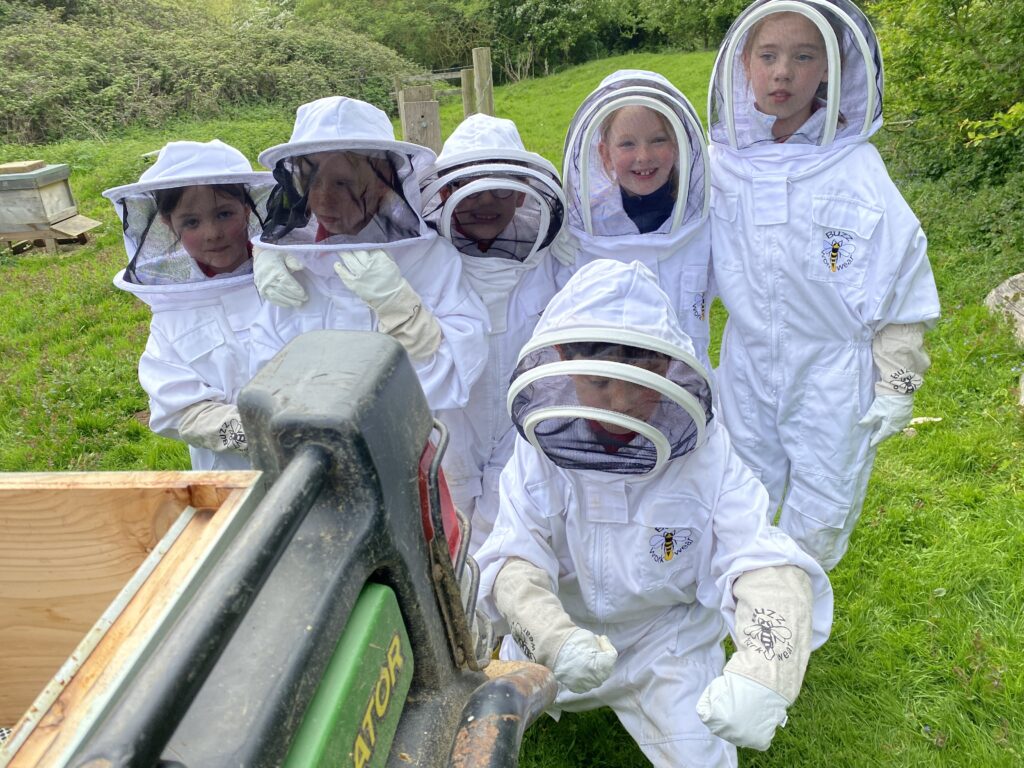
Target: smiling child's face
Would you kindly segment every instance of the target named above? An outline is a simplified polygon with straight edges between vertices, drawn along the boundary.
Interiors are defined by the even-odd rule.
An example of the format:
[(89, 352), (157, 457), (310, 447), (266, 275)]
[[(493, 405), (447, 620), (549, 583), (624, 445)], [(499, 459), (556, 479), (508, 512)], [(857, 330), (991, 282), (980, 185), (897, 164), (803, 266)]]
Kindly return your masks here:
[(634, 105), (615, 110), (607, 120), (598, 149), (606, 171), (626, 191), (635, 195), (646, 195), (658, 190), (670, 179), (678, 158), (678, 150), (675, 138), (664, 117), (649, 107)]

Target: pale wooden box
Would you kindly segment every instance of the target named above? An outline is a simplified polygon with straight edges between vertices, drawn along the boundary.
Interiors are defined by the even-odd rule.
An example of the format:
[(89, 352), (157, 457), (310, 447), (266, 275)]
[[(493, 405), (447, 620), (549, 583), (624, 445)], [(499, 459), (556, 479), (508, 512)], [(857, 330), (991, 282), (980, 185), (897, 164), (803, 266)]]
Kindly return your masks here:
[(51, 164), (26, 172), (0, 174), (0, 232), (20, 233), (29, 230), (45, 228), (76, 215), (77, 209), (69, 183), (70, 167), (66, 164)]
[(78, 738), (87, 730), (96, 705), (123, 681), (133, 662), (174, 617), (173, 606), (185, 586), (213, 563), (222, 537), (241, 526), (263, 493), (257, 489), (258, 471), (221, 472), (0, 473), (0, 726), (15, 727), (12, 736), (0, 749), (0, 767), (21, 768), (64, 765)]

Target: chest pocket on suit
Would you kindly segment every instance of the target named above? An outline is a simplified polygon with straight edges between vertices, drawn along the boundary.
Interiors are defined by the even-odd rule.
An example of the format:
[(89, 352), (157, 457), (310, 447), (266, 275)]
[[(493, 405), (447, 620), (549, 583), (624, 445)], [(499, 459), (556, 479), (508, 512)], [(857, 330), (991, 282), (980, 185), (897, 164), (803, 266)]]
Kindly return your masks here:
[(720, 269), (731, 272), (742, 272), (744, 268), (744, 252), (750, 247), (746, 242), (742, 228), (742, 220), (738, 215), (739, 201), (737, 194), (723, 192), (712, 186), (711, 202), (712, 262), (716, 270)]
[(695, 497), (679, 495), (660, 496), (656, 501), (645, 503), (632, 519), (640, 532), (633, 558), (637, 566), (641, 586), (646, 592), (671, 587), (685, 591), (695, 583), (697, 554), (708, 515), (703, 503)]
[(869, 263), (879, 255), (873, 252), (871, 237), (882, 216), (883, 210), (851, 198), (829, 197), (820, 196), (812, 199), (810, 252), (807, 256), (807, 278), (819, 282), (836, 283), (859, 287), (863, 284)]
[(217, 321), (209, 321), (184, 332), (172, 340), (172, 344), (184, 361), (193, 365), (210, 359), (214, 351), (225, 345), (225, 336)]

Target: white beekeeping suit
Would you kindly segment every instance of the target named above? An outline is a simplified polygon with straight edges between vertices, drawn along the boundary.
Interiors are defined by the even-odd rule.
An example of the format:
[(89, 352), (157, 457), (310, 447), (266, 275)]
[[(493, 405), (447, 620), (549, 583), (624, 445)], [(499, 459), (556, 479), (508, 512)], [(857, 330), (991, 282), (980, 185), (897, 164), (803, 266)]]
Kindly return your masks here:
[(486, 310), (464, 280), (458, 252), (422, 220), (416, 174), (434, 161), (434, 154), (425, 147), (395, 140), (393, 128), (385, 113), (368, 103), (343, 97), (328, 97), (299, 107), (290, 142), (262, 151), (259, 162), (273, 169), (278, 183), (267, 213), (270, 219), (256, 247), (256, 282), (267, 302), (253, 327), (253, 374), (293, 337), (315, 328), (388, 332), (405, 346), (432, 409), (462, 407), (486, 361)]
[[(605, 78), (579, 107), (570, 124), (564, 147), (563, 178), (568, 209), (565, 229), (552, 249), (564, 266), (559, 283), (592, 259), (607, 258), (626, 262), (638, 260), (654, 272), (673, 304), (685, 332), (691, 337), (701, 363), (710, 368), (707, 350), (710, 335), (708, 316), (713, 289), (709, 285), (710, 233), (708, 219), (709, 189), (708, 152), (703, 129), (691, 102), (661, 74), (640, 70), (620, 70)], [(604, 158), (601, 147), (619, 109), (645, 107), (656, 111), (678, 150), (674, 173), (666, 188), (641, 199), (624, 191), (616, 170)], [(664, 220), (653, 229), (641, 228), (625, 209), (624, 200), (640, 206), (661, 196), (665, 198), (661, 207)], [(642, 167), (648, 160), (640, 155), (635, 164)]]
[(472, 389), (465, 408), (442, 410), (436, 416), (449, 427), (451, 439), (443, 465), (454, 502), (472, 520), (472, 553), (490, 531), (497, 509), (497, 479), (512, 452), (515, 432), (505, 405), (509, 381), (518, 355), (556, 289), (554, 266), (548, 247), (562, 225), (564, 203), (557, 171), (550, 162), (525, 148), (513, 121), (476, 113), (461, 123), (446, 141), (436, 163), (421, 176), (425, 219), (447, 239), (452, 241), (462, 254), (463, 272), (488, 309), (491, 329), (487, 337), (488, 364)]
[[(878, 152), (868, 141), (882, 123), (882, 70), (877, 41), (864, 15), (847, 0), (788, 0), (754, 3), (733, 23), (716, 60), (709, 97), (711, 119), (713, 268), (716, 285), (729, 314), (717, 376), (724, 420), (742, 457), (759, 475), (771, 495), (770, 516), (782, 505), (779, 525), (828, 569), (840, 560), (861, 510), (877, 443), (909, 422), (913, 392), (928, 365), (921, 332), (939, 316), (939, 303), (920, 224), (890, 179)], [(787, 107), (807, 87), (809, 116)], [(799, 69), (805, 62), (817, 67), (809, 87)]]
[[(483, 607), (507, 634), (501, 658), (528, 658), (551, 667), (560, 686), (552, 714), (611, 706), (655, 766), (736, 765), (735, 749), (715, 733), (739, 744), (765, 749), (800, 686), (808, 654), (827, 639), (832, 617), (832, 592), (822, 569), (787, 536), (766, 523), (767, 493), (731, 449), (728, 434), (714, 422), (710, 380), (653, 273), (641, 264), (599, 260), (582, 267), (552, 300), (523, 351), (509, 392), (509, 408), (520, 435), (500, 481), (500, 508), (492, 534), (478, 551)], [(723, 637), (730, 630), (740, 649), (724, 668)], [(737, 712), (753, 709), (759, 714), (749, 719)]]
[[(248, 241), (258, 235), (273, 179), (270, 173), (256, 172), (240, 151), (216, 140), (205, 143), (185, 141), (168, 143), (137, 183), (106, 190), (103, 194), (113, 202), (121, 218), (129, 265), (113, 279), (115, 286), (133, 294), (152, 308), (150, 334), (139, 365), (139, 381), (149, 396), (151, 429), (156, 433), (188, 442), (193, 469), (249, 469), (244, 433), (235, 404), (238, 393), (249, 380), (249, 329), (261, 305), (254, 284)], [(159, 211), (157, 198), (168, 191), (217, 186), (232, 187), (248, 212), (244, 240), (246, 259), (232, 271), (208, 275), (182, 244), (181, 233), (173, 231), (170, 219)]]

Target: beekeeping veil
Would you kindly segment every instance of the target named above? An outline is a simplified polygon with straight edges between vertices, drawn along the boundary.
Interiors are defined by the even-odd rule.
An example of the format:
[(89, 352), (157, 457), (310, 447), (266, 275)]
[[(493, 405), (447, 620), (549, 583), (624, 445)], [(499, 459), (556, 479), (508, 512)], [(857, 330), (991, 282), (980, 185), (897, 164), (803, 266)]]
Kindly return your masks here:
[(616, 182), (605, 168), (599, 150), (599, 145), (615, 112), (625, 107), (640, 106), (654, 110), (668, 128), (678, 150), (678, 157), (670, 191), (674, 200), (671, 212), (656, 230), (660, 233), (675, 233), (687, 224), (706, 216), (708, 196), (708, 159), (703, 130), (694, 108), (685, 96), (666, 79), (657, 73), (639, 70), (623, 70), (606, 77), (580, 106), (571, 121), (564, 148), (563, 180), (568, 208), (568, 225), (588, 235), (612, 236), (638, 234), (638, 228), (624, 211), (621, 193)]
[(881, 126), (882, 114), (883, 75), (881, 55), (873, 29), (863, 13), (849, 0), (764, 0), (751, 4), (733, 23), (722, 44), (713, 70), (709, 99), (710, 134), (712, 142), (740, 149), (776, 141), (771, 131), (775, 119), (757, 109), (744, 64), (744, 58), (767, 17), (781, 13), (797, 13), (812, 21), (824, 41), (829, 77), (819, 88), (815, 112), (791, 138), (790, 143), (814, 144), (825, 147), (841, 141), (867, 138)]
[[(564, 208), (564, 200), (557, 171), (551, 163), (536, 153), (526, 151), (513, 121), (476, 113), (463, 121), (446, 141), (436, 162), (421, 178), (424, 218), (463, 253), (470, 256), (525, 261), (534, 253), (550, 244), (561, 227)], [(494, 222), (494, 227), (485, 226), (489, 220)], [(504, 224), (497, 232), (493, 228)]]
[[(138, 182), (105, 190), (102, 194), (113, 202), (122, 221), (125, 245), (130, 260), (123, 279), (128, 283), (150, 285), (198, 282), (209, 280), (182, 245), (178, 236), (158, 210), (158, 198), (161, 191), (196, 186), (230, 187), (249, 208), (248, 237), (253, 240), (260, 232), (273, 179), (267, 172), (254, 172), (250, 163), (240, 151), (218, 140), (205, 143), (189, 141), (171, 142), (161, 149), (155, 162), (140, 177)], [(250, 259), (233, 274), (252, 273)]]
[(272, 171), (277, 184), (268, 207), (268, 221), (260, 240), (261, 246), (286, 250), (295, 246), (310, 246), (304, 249), (336, 251), (338, 245), (378, 245), (419, 237), (426, 231), (419, 213), (419, 193), (415, 174), (434, 160), (434, 153), (426, 147), (395, 140), (393, 126), (385, 113), (369, 103), (336, 95), (299, 106), (290, 141), (263, 151), (258, 160)]
[[(712, 422), (712, 392), (708, 373), (695, 357), (691, 340), (681, 329), (670, 302), (650, 270), (638, 262), (626, 263), (599, 259), (582, 267), (550, 302), (529, 341), (521, 351), (508, 394), (509, 412), (520, 434), (560, 467), (639, 475), (660, 471), (667, 461), (685, 455), (704, 443)], [(620, 410), (610, 398), (597, 408), (588, 392), (602, 392), (624, 383), (629, 386)]]

